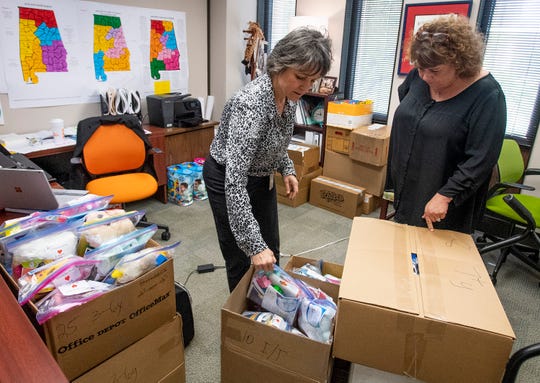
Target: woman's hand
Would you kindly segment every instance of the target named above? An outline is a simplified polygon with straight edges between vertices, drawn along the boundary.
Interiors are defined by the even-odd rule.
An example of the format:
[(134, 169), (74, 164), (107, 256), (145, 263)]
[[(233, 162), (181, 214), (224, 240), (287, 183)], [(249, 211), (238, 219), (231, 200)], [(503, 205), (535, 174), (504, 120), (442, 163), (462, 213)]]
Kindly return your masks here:
[(422, 218), (426, 220), (427, 226), (430, 231), (434, 230), (433, 226), (433, 222), (439, 222), (445, 218), (448, 210), (448, 205), (453, 199), (442, 195), (437, 192), (427, 204), (426, 204)]
[(261, 252), (252, 256), (251, 259), (252, 263), (255, 267), (255, 270), (263, 270), (269, 272), (273, 271), (273, 265), (277, 262), (273, 252), (267, 248)]
[(286, 193), (289, 199), (292, 200), (295, 198), (298, 192), (298, 181), (295, 175), (288, 175), (283, 177), (283, 179), (285, 186)]

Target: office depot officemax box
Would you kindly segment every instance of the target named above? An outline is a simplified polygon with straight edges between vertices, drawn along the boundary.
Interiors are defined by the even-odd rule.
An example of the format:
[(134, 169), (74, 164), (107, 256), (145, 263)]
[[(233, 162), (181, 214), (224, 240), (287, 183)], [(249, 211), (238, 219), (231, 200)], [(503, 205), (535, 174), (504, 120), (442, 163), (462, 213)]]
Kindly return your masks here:
[(68, 379), (72, 380), (139, 340), (172, 319), (176, 313), (173, 260), (171, 259), (146, 274), (87, 303), (71, 309), (52, 318), (42, 325), (47, 345), (49, 349)]
[(246, 296), (253, 273), (253, 266), (245, 275), (225, 303), (221, 311), (221, 383), (251, 382), (264, 383), (301, 383), (330, 382), (333, 363), (331, 355), (331, 344), (323, 343), (266, 325), (247, 318), (241, 315), (248, 307)]
[(472, 382), (493, 383), (501, 381), (515, 336), (482, 260), (470, 235), (446, 230), (430, 230), (372, 218), (356, 217), (353, 222), (339, 294), (338, 311), (334, 337), (333, 356), (381, 370), (416, 378), (427, 383), (468, 383)]
[(104, 383), (135, 382), (176, 383), (185, 383), (185, 371), (184, 350), (182, 332), (182, 318), (178, 315), (140, 340), (113, 356), (75, 380), (71, 383), (93, 383), (97, 382)]

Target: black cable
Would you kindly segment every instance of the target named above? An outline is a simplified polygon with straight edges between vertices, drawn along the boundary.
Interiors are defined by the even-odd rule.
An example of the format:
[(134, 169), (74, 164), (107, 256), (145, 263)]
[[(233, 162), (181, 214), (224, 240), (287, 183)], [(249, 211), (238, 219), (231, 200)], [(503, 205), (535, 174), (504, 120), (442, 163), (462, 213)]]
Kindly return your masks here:
[[(186, 286), (188, 281), (192, 274), (196, 273), (202, 274), (196, 269), (195, 269), (191, 271), (186, 278), (185, 283), (184, 281), (183, 285)], [(214, 270), (212, 270), (212, 272), (218, 269), (225, 269), (225, 266), (214, 266)]]

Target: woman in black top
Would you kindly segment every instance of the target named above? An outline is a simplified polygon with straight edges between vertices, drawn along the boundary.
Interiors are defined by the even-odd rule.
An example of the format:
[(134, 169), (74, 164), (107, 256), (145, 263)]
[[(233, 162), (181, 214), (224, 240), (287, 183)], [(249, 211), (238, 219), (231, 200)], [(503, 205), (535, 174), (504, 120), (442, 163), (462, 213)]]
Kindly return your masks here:
[(394, 115), (390, 144), (387, 189), (394, 189), (395, 221), (412, 225), (471, 233), (482, 214), (491, 173), (500, 153), (506, 125), (506, 106), (504, 94), (499, 84), (490, 73), (482, 69), (483, 47), (482, 36), (471, 27), (466, 18), (453, 15), (441, 17), (422, 26), (413, 36), (409, 50), (409, 58), (415, 67), (398, 89), (400, 103)]

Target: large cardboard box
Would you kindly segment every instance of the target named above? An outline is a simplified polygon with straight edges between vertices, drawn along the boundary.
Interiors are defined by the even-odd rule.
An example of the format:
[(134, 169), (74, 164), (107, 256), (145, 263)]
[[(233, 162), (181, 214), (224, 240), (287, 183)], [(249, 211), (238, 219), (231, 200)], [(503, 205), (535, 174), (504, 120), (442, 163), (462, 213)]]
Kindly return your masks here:
[(390, 127), (382, 124), (372, 124), (370, 125), (357, 128), (352, 131), (350, 137), (350, 141), (349, 156), (354, 160), (377, 166), (387, 165), (390, 136)]
[(319, 167), (320, 150), (318, 146), (298, 143), (296, 142), (291, 142), (288, 147), (288, 152), (289, 158), (293, 161), (295, 168), (296, 173), (299, 177), (314, 171)]
[(277, 191), (277, 198), (279, 203), (285, 204), (292, 207), (296, 207), (302, 204), (307, 202), (309, 199), (309, 195), (311, 180), (317, 177), (322, 174), (322, 168), (318, 167), (316, 170), (307, 174), (300, 176), (297, 175), (298, 183), (299, 183), (298, 187), (299, 189), (297, 195), (294, 200), (290, 200), (287, 195), (282, 175), (276, 172), (274, 178)]
[[(293, 277), (304, 281), (312, 286), (320, 289), (330, 296), (335, 297), (339, 296), (339, 285), (330, 283), (294, 273), (293, 271), (295, 268), (299, 268), (307, 264), (317, 265), (317, 260), (309, 258), (292, 255), (283, 269)], [(323, 275), (328, 274), (332, 275), (338, 278), (342, 278), (343, 269), (343, 265), (324, 261), (322, 267), (322, 271)]]
[(254, 271), (253, 266), (244, 276), (227, 300), (221, 311), (221, 383), (251, 382), (266, 383), (300, 383), (329, 382), (332, 370), (331, 344), (322, 343), (284, 331), (275, 328), (246, 318), (241, 315), (247, 308), (247, 291)]
[(430, 230), (377, 219), (360, 217), (354, 219), (344, 266), (343, 279), (340, 287), (333, 353), (335, 357), (389, 372), (410, 376), (429, 383), (441, 383), (500, 382), (511, 351), (515, 336), (482, 260), (470, 235), (444, 230)]
[(328, 177), (321, 176), (312, 180), (311, 184), (310, 203), (314, 205), (344, 216), (350, 218), (361, 215), (365, 189), (361, 187), (354, 185)]
[(328, 150), (333, 151), (344, 154), (349, 154), (350, 141), (351, 133), (353, 129), (349, 128), (330, 126), (328, 125), (326, 129), (326, 144), (325, 149)]
[(376, 196), (381, 196), (384, 190), (386, 179), (386, 166), (376, 166), (359, 162), (350, 158), (349, 156), (327, 150), (325, 153), (325, 158), (323, 170), (323, 175), (332, 178), (365, 188), (367, 192)]
[(123, 381), (151, 382), (162, 383), (182, 383), (186, 382), (185, 372), (184, 349), (182, 335), (182, 324), (181, 315), (177, 316), (148, 335), (73, 381), (72, 383), (93, 383), (97, 382), (108, 383), (115, 383)]
[(342, 100), (338, 101), (332, 101), (328, 103), (327, 120), (327, 125), (339, 127), (349, 128), (349, 129), (371, 124), (372, 120), (372, 111), (373, 107), (372, 102), (355, 100)]
[(71, 309), (52, 318), (43, 324), (43, 330), (46, 342), (49, 349), (68, 379), (74, 379), (150, 333), (172, 319), (176, 313), (173, 260), (171, 259), (146, 274), (83, 305)]

